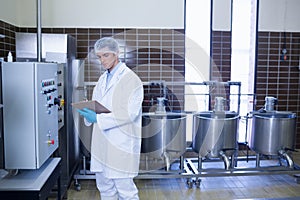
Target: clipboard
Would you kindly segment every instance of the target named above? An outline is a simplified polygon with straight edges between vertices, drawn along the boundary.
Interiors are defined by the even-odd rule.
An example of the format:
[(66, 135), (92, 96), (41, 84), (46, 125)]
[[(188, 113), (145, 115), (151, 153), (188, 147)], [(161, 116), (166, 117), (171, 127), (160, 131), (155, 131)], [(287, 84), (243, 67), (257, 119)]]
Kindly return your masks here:
[(103, 113), (110, 113), (111, 111), (109, 110), (97, 101), (96, 100), (93, 100), (89, 101), (82, 101), (75, 103), (70, 104), (75, 108), (80, 109), (86, 108), (90, 109), (94, 111), (98, 114)]

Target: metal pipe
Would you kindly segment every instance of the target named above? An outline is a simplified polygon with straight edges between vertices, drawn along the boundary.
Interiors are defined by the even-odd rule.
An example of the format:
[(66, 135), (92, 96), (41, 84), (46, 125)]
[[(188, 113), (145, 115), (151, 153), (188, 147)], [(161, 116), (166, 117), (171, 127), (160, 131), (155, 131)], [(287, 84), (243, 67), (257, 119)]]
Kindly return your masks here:
[(168, 153), (166, 151), (165, 153), (164, 151), (163, 156), (165, 160), (166, 167), (166, 171), (169, 171), (170, 169), (170, 157)]
[(281, 150), (279, 150), (279, 154), (285, 158), (288, 164), (289, 168), (294, 168), (294, 163), (292, 159), (286, 152), (287, 151)]
[(42, 61), (42, 38), (41, 21), (41, 0), (37, 0), (37, 61), (40, 62)]
[(220, 153), (219, 153), (221, 156), (224, 162), (225, 168), (225, 170), (229, 170), (230, 166), (230, 161), (228, 157), (226, 155), (224, 151), (220, 151)]

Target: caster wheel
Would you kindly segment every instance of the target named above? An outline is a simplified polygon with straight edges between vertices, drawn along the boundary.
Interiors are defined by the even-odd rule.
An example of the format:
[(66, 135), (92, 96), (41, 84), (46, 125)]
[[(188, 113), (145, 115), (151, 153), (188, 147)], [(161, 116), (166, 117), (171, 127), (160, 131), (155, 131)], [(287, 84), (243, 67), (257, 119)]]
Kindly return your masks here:
[(186, 183), (188, 188), (191, 189), (193, 187), (193, 183), (192, 180), (188, 179), (187, 179)]
[(81, 185), (82, 184), (78, 183), (77, 179), (74, 184), (75, 188), (76, 191), (80, 191), (81, 189)]
[(300, 184), (300, 175), (298, 174), (296, 174), (294, 175), (296, 183), (299, 184)]
[(80, 191), (81, 189), (81, 185), (79, 184), (78, 183), (75, 187), (76, 191)]
[(201, 180), (202, 179), (199, 179), (195, 181), (195, 184), (197, 188), (200, 188)]

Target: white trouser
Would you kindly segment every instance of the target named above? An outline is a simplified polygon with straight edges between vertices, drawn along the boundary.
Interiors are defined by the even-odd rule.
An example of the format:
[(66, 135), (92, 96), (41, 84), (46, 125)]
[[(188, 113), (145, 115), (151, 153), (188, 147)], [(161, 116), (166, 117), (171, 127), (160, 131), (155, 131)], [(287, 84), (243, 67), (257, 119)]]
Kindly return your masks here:
[(138, 194), (138, 190), (134, 182), (133, 183), (133, 178), (127, 178), (109, 179), (104, 176), (103, 177), (103, 173), (95, 173), (96, 177), (96, 181), (97, 187), (100, 192), (101, 198), (101, 200), (139, 200)]

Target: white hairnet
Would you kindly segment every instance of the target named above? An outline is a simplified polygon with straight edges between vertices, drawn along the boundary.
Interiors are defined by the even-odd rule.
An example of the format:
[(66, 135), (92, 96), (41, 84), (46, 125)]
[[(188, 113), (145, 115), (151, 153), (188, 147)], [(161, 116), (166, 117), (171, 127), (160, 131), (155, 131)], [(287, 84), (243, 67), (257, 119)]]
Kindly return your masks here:
[(106, 37), (102, 38), (97, 41), (96, 42), (94, 46), (94, 49), (95, 53), (102, 52), (104, 51), (107, 52), (107, 49), (111, 52), (118, 54), (119, 52), (119, 45), (118, 43), (114, 38), (110, 37)]

